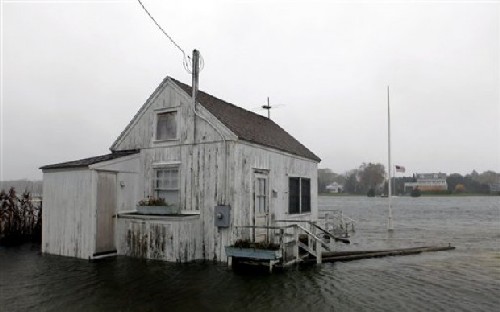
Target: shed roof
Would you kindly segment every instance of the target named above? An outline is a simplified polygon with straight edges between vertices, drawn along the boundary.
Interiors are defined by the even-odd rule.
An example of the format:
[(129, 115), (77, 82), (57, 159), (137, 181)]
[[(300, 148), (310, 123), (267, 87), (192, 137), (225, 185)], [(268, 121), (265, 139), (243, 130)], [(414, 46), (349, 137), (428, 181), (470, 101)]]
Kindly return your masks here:
[(127, 150), (125, 151), (116, 151), (109, 154), (98, 156), (91, 157), (78, 160), (65, 162), (61, 163), (42, 166), (40, 169), (59, 169), (72, 168), (87, 167), (94, 164), (101, 162), (107, 161), (126, 156), (138, 153), (140, 150)]
[[(197, 101), (234, 133), (239, 139), (269, 147), (273, 148), (319, 162), (322, 160), (282, 128), (270, 119), (252, 112), (246, 110), (233, 104), (226, 102), (200, 90), (197, 96)], [(170, 79), (189, 95), (193, 92), (190, 86), (170, 77)]]

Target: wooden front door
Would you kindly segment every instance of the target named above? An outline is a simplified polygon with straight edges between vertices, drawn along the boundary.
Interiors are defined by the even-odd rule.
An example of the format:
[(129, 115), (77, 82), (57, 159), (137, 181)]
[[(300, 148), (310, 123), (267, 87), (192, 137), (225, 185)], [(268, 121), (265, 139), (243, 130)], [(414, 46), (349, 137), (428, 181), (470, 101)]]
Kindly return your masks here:
[[(269, 208), (269, 195), (268, 174), (266, 173), (256, 172), (254, 175), (254, 226), (269, 226), (270, 217)], [(267, 242), (269, 238), (269, 229), (259, 228), (254, 228), (254, 242)]]
[(116, 213), (117, 201), (116, 191), (117, 187), (116, 180), (116, 174), (111, 172), (98, 172), (97, 189), (97, 206), (96, 229), (96, 249), (95, 253), (99, 254), (111, 252), (116, 252), (114, 230), (115, 225), (114, 214)]

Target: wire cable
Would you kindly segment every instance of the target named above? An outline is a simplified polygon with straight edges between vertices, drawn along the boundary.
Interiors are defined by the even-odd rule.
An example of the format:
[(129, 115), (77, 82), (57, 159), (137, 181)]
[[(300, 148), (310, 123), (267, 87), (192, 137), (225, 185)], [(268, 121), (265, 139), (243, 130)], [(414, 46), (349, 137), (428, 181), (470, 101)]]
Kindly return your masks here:
[[(183, 55), (183, 66), (186, 71), (190, 74), (192, 74), (192, 70), (190, 68), (192, 65), (192, 61), (190, 56), (185, 53), (184, 49), (181, 48), (179, 44), (176, 43), (173, 39), (159, 24), (154, 18), (141, 1), (142, 0), (138, 0), (139, 3), (143, 9), (154, 23), (171, 42), (174, 46), (180, 50)], [(203, 58), (200, 53), (200, 66), (199, 71), (203, 70), (204, 66), (205, 63)]]
[(159, 24), (145, 7), (141, 1), (142, 0), (138, 0), (139, 3), (143, 9), (148, 15), (151, 19), (156, 25), (175, 46), (182, 52), (185, 57), (186, 55), (185, 51), (173, 40), (173, 39)]
[(179, 44), (176, 43), (173, 39), (159, 24), (146, 8), (143, 3), (139, 0), (138, 1), (139, 3), (143, 9), (154, 23), (171, 42), (171, 43), (181, 51), (183, 55), (183, 64), (185, 69), (189, 72), (189, 65), (190, 57), (186, 55), (185, 51), (181, 48)]

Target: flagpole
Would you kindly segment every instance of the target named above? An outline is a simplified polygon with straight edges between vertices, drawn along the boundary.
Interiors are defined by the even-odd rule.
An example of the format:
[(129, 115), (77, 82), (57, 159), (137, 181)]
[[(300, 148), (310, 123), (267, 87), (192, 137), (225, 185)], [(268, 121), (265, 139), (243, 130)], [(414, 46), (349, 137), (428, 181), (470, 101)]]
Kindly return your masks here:
[(389, 86), (387, 86), (387, 102), (388, 124), (388, 172), (389, 176), (388, 187), (388, 200), (389, 204), (388, 221), (387, 227), (389, 232), (392, 232), (394, 229), (393, 225), (392, 210), (392, 200), (391, 202), (392, 193), (391, 172), (392, 168), (391, 161), (391, 133), (390, 110), (390, 105)]
[(393, 176), (394, 180), (393, 183), (393, 194), (396, 194), (397, 197), (396, 188), (396, 176), (398, 171), (396, 167), (397, 166), (393, 166), (392, 168), (393, 172)]

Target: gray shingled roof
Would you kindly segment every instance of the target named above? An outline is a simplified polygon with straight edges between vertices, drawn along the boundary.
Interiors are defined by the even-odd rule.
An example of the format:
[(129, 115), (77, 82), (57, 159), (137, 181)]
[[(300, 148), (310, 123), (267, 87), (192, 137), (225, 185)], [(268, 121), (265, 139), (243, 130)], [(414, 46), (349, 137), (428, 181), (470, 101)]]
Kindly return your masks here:
[[(246, 110), (235, 105), (224, 101), (202, 91), (198, 91), (197, 101), (234, 133), (239, 139), (269, 147), (319, 162), (322, 160), (283, 129), (271, 120), (262, 116)], [(39, 169), (53, 169), (87, 167), (93, 164), (126, 156), (140, 152), (137, 150), (126, 150), (124, 151), (114, 151), (110, 154), (92, 157), (78, 160), (43, 166)], [(167, 79), (170, 79), (191, 97), (191, 87), (170, 77), (166, 77), (151, 96), (150, 98), (158, 91)]]
[[(198, 91), (197, 101), (234, 133), (238, 136), (239, 139), (269, 147), (307, 158), (319, 162), (322, 160), (282, 128), (270, 119), (246, 110), (230, 103), (224, 101), (202, 91)], [(189, 95), (191, 96), (192, 91), (191, 87), (170, 77), (170, 79), (174, 82)]]
[(125, 151), (119, 151), (113, 152), (109, 154), (98, 156), (83, 159), (55, 164), (49, 165), (45, 165), (39, 169), (55, 169), (72, 168), (87, 167), (90, 165), (95, 164), (101, 162), (107, 161), (126, 156), (134, 154), (139, 152), (139, 150), (129, 150)]

